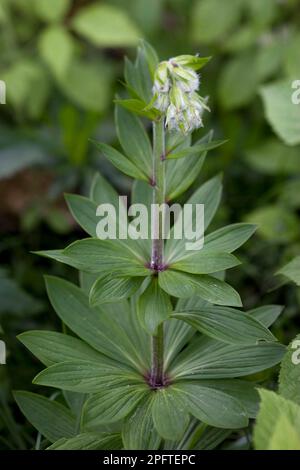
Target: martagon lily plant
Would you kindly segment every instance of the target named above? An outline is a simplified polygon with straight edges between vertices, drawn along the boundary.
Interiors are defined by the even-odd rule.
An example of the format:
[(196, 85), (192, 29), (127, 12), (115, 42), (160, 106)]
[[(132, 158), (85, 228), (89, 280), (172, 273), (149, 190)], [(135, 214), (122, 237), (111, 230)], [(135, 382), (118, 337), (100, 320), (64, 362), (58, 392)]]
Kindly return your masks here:
[[(80, 286), (65, 280), (46, 276), (49, 299), (63, 324), (63, 333), (48, 331), (31, 331), (20, 334), (19, 339), (46, 367), (34, 379), (33, 383), (56, 389), (49, 397), (22, 391), (15, 392), (16, 401), (27, 418), (39, 431), (36, 448), (67, 449), (211, 449), (216, 447), (235, 430), (244, 430), (257, 413), (259, 396), (253, 375), (280, 362), (285, 350), (268, 329), (282, 311), (280, 306), (268, 305), (244, 312), (239, 294), (224, 279), (226, 270), (238, 265), (239, 261), (232, 253), (248, 240), (256, 229), (252, 224), (236, 223), (205, 234), (203, 249), (196, 251), (186, 251), (185, 240), (171, 237), (164, 241), (160, 227), (157, 239), (99, 239), (96, 235), (98, 205), (106, 203), (118, 205), (118, 196), (115, 189), (98, 173), (94, 179), (89, 197), (67, 194), (66, 199), (73, 216), (89, 236), (61, 250), (45, 251), (39, 254), (79, 269)], [(199, 96), (199, 71), (210, 59), (186, 54), (159, 63), (156, 53), (146, 42), (139, 46), (135, 62), (125, 61), (126, 98), (116, 98), (116, 129), (122, 152), (104, 143), (95, 143), (102, 154), (121, 171), (133, 178), (131, 202), (146, 204), (169, 204), (185, 193), (198, 177), (208, 151), (223, 142), (212, 140), (212, 132), (206, 133), (200, 140), (192, 141), (192, 130), (203, 126), (208, 101)], [(222, 183), (219, 175), (201, 185), (187, 201), (191, 204), (204, 204), (205, 226), (207, 230), (220, 202)], [(152, 144), (147, 132), (152, 122)], [(193, 215), (187, 223), (193, 225)]]

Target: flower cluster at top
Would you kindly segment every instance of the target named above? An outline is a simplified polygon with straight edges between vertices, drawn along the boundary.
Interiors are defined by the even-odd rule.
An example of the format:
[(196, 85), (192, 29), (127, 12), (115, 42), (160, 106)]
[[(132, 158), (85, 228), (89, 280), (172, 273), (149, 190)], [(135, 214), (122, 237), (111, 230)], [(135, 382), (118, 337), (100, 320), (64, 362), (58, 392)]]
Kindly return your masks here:
[(199, 77), (195, 70), (188, 66), (189, 62), (188, 56), (179, 56), (162, 62), (158, 66), (155, 72), (154, 79), (153, 93), (154, 97), (154, 106), (165, 115), (166, 125), (170, 131), (177, 131), (186, 134), (198, 128), (203, 126), (202, 117), (204, 109), (209, 110), (203, 98), (198, 95), (197, 90), (199, 89), (200, 81)]

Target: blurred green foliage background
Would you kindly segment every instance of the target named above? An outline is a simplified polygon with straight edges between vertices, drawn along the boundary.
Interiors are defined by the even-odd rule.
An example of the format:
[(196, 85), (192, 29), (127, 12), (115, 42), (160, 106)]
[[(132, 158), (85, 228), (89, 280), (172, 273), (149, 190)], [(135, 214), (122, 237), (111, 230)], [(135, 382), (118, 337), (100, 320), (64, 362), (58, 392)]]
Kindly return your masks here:
[(134, 55), (139, 39), (144, 38), (154, 46), (162, 59), (185, 53), (196, 53), (214, 56), (201, 77), (201, 96), (208, 95), (211, 113), (205, 115), (205, 132), (212, 127), (216, 137), (228, 139), (227, 143), (209, 154), (205, 167), (194, 186), (217, 172), (224, 172), (225, 194), (215, 225), (246, 220), (259, 224), (258, 233), (239, 254), (244, 262), (243, 267), (230, 271), (231, 282), (240, 293), (246, 307), (254, 307), (266, 303), (286, 304), (285, 312), (277, 324), (275, 334), (285, 343), (295, 336), (300, 326), (297, 286), (288, 284), (286, 279), (274, 275), (278, 269), (300, 252), (299, 210), (300, 206), (300, 106), (291, 104), (292, 82), (300, 78), (300, 0), (22, 0), (0, 0), (0, 79), (6, 83), (6, 104), (0, 106), (0, 255), (0, 337), (5, 340), (7, 348), (7, 365), (0, 365), (0, 449), (30, 448), (34, 445), (35, 433), (20, 414), (12, 400), (11, 389), (27, 388), (39, 364), (16, 340), (16, 334), (28, 329), (62, 329), (48, 303), (43, 282), (43, 273), (51, 273), (73, 279), (73, 270), (32, 255), (31, 251), (63, 247), (82, 234), (68, 213), (63, 197), (64, 192), (86, 193), (95, 170), (100, 170), (123, 194), (129, 191), (131, 182), (101, 157), (89, 142), (91, 137), (114, 144), (116, 139), (113, 121), (113, 97), (120, 92), (124, 57)]

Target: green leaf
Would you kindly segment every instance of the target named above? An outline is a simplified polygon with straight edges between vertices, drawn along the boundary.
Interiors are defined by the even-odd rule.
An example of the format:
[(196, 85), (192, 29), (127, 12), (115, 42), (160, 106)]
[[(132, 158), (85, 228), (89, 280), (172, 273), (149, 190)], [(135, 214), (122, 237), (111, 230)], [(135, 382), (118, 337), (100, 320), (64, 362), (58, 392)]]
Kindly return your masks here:
[[(136, 59), (133, 64), (129, 59), (125, 58), (125, 69), (124, 73), (127, 87), (133, 98), (141, 99), (145, 103), (147, 108), (150, 109), (149, 103), (153, 97), (152, 89), (153, 81), (153, 65), (156, 60), (152, 52), (149, 53), (149, 46), (146, 51), (145, 43), (141, 42), (139, 47), (138, 47)], [(148, 57), (150, 53), (151, 58)]]
[(198, 71), (202, 68), (211, 60), (211, 56), (207, 57), (199, 57), (199, 55), (179, 55), (181, 56), (177, 56), (178, 62), (182, 63), (186, 61), (186, 66), (196, 71)]
[(138, 369), (144, 371), (145, 365), (145, 359), (128, 335), (127, 329), (123, 325), (127, 323), (131, 324), (127, 315), (121, 307), (121, 304), (115, 304), (115, 311), (112, 318), (110, 309), (106, 306), (105, 311), (100, 308), (91, 308), (89, 304), (88, 296), (79, 288), (64, 280), (53, 277), (47, 277), (46, 281), (48, 296), (56, 312), (63, 322), (75, 333), (95, 349), (123, 364), (127, 364), (132, 365)]
[[(190, 155), (188, 159), (172, 159), (167, 162), (166, 171), (166, 198), (168, 202), (176, 198), (187, 190), (192, 184), (198, 176), (204, 162), (207, 152), (203, 151), (199, 156), (198, 152), (194, 155)], [(190, 139), (186, 137), (182, 138), (181, 136), (177, 145), (169, 147), (167, 142), (167, 149), (166, 147), (167, 154), (174, 150), (179, 151), (187, 147), (190, 143)], [(207, 135), (195, 143), (195, 145), (199, 145), (203, 143), (211, 141), (213, 133), (209, 132)], [(175, 133), (174, 139), (178, 138)], [(172, 140), (169, 136), (168, 140)]]
[(122, 427), (122, 436), (125, 450), (156, 450), (160, 448), (161, 439), (156, 430), (154, 424), (152, 417), (152, 407), (153, 397), (151, 393), (144, 400), (140, 401), (132, 413), (126, 418)]
[(235, 256), (228, 253), (223, 253), (214, 251), (212, 252), (208, 252), (204, 249), (197, 251), (189, 252), (189, 254), (185, 254), (181, 259), (170, 265), (170, 268), (175, 270), (182, 271), (195, 274), (209, 274), (213, 273), (234, 267), (242, 263), (238, 260)]
[(147, 104), (143, 101), (139, 99), (118, 99), (113, 102), (118, 105), (142, 117), (145, 117), (151, 120), (154, 120), (161, 115), (160, 114), (155, 108), (147, 108)]
[(248, 420), (245, 409), (237, 399), (227, 394), (222, 391), (189, 382), (182, 382), (182, 383), (174, 385), (174, 389), (179, 392), (180, 396), (185, 400), (186, 407), (191, 414), (201, 421), (212, 426), (233, 429), (246, 427), (248, 424)]
[(256, 344), (260, 341), (276, 341), (275, 337), (259, 321), (247, 314), (241, 311), (226, 307), (215, 307), (207, 307), (196, 310), (177, 312), (171, 315), (180, 320), (185, 321), (202, 333), (208, 336), (230, 344)]
[(274, 366), (280, 362), (285, 351), (285, 347), (279, 343), (273, 342), (267, 343), (267, 342), (256, 345), (227, 345), (218, 341), (203, 336), (200, 340), (196, 338), (194, 342), (176, 358), (170, 369), (169, 374), (177, 378), (186, 378), (194, 380), (199, 379), (215, 379), (240, 377), (250, 375)]
[(141, 40), (141, 49), (144, 55), (150, 71), (151, 77), (153, 78), (156, 69), (159, 63), (159, 58), (155, 50), (147, 41), (143, 40)]
[(241, 306), (241, 300), (239, 295), (230, 285), (211, 276), (205, 275), (195, 275), (186, 273), (178, 272), (169, 269), (160, 273), (159, 274), (159, 283), (161, 288), (174, 297), (185, 298), (195, 295), (199, 295), (203, 299), (210, 303), (214, 303), (218, 305)]
[(103, 356), (84, 342), (74, 337), (60, 333), (49, 331), (36, 331), (28, 331), (18, 335), (18, 338), (44, 365), (49, 366), (59, 362), (67, 361), (84, 360), (101, 361)]
[[(49, 93), (49, 85), (46, 72), (42, 64), (31, 59), (22, 57), (17, 60), (14, 60), (13, 64), (4, 71), (3, 72), (1, 78), (6, 83), (7, 100), (15, 109), (24, 109), (31, 117), (35, 118), (39, 117), (43, 110)], [(32, 101), (32, 90), (35, 89), (35, 99)]]
[(169, 296), (159, 287), (158, 278), (152, 277), (151, 281), (149, 285), (139, 298), (138, 303), (138, 315), (142, 325), (146, 330), (149, 334), (154, 335), (159, 324), (160, 324), (168, 318), (172, 311), (172, 305)]
[[(42, 58), (48, 66), (55, 78), (64, 76), (72, 60), (74, 50), (74, 46), (72, 36), (70, 36), (66, 29), (58, 25), (50, 26), (42, 32), (38, 40), (38, 44), (39, 52)], [(57, 52), (59, 49), (59, 55)]]
[(198, 0), (195, 5), (191, 15), (192, 23), (192, 38), (194, 42), (202, 44), (209, 44), (216, 41), (223, 41), (225, 35), (233, 29), (238, 22), (242, 12), (241, 10), (242, 2), (239, 0), (229, 0), (226, 4), (217, 0), (204, 0), (200, 1)]
[(90, 199), (98, 205), (105, 203), (109, 203), (116, 207), (118, 206), (119, 200), (119, 196), (117, 192), (113, 187), (100, 173), (96, 173), (93, 179), (90, 195)]
[[(222, 190), (222, 184), (220, 176), (217, 176), (204, 183), (188, 200), (187, 204), (204, 204), (204, 230), (208, 227), (215, 214), (220, 202)], [(169, 264), (180, 259), (191, 252), (186, 251), (185, 245), (188, 240), (184, 237), (181, 239), (174, 239), (174, 232), (176, 229), (176, 222), (170, 234), (170, 239), (167, 240), (165, 248), (165, 253), (166, 263)], [(190, 229), (194, 227), (195, 219), (195, 211), (193, 211), (191, 219), (185, 220), (185, 226)], [(179, 219), (177, 223), (178, 224), (180, 223)]]
[(189, 423), (189, 418), (186, 406), (183, 402), (179, 394), (173, 385), (166, 388), (158, 389), (154, 392), (152, 411), (152, 415), (155, 427), (162, 438), (173, 440), (180, 439)]
[(98, 393), (92, 395), (86, 402), (83, 409), (82, 420), (82, 426), (86, 429), (97, 429), (98, 426), (103, 424), (117, 422), (125, 418), (138, 404), (148, 392), (148, 389), (145, 383), (140, 379), (140, 383), (135, 383), (129, 380), (118, 386), (116, 383), (115, 387), (108, 379), (108, 385), (102, 384), (103, 389)]
[[(76, 59), (78, 60), (73, 60), (65, 74), (59, 78), (59, 85), (64, 94), (75, 104), (82, 109), (101, 113), (106, 109), (110, 102), (112, 72), (108, 64), (103, 61), (98, 60), (95, 62)], [(83, 86), (84, 83), (89, 85), (87, 86)]]
[(70, 439), (61, 439), (53, 444), (53, 445), (47, 448), (47, 450), (118, 450), (122, 449), (122, 442), (120, 434), (96, 433), (82, 433)]
[[(217, 448), (223, 441), (229, 437), (233, 430), (227, 430), (220, 428), (211, 427), (201, 424), (199, 426), (204, 426), (204, 430), (201, 434), (200, 439), (197, 440), (193, 448), (195, 450), (213, 450)], [(196, 431), (197, 433), (197, 428)]]
[(287, 243), (295, 240), (298, 236), (298, 219), (294, 213), (290, 211), (287, 211), (285, 207), (277, 205), (270, 205), (268, 206), (260, 207), (249, 214), (246, 218), (247, 222), (257, 224), (258, 228), (258, 234), (264, 238), (273, 242), (282, 243)]
[[(269, 446), (269, 450), (300, 450), (300, 429), (292, 424), (288, 418), (283, 415), (281, 415), (276, 423), (273, 435), (272, 435)], [(298, 414), (300, 410), (299, 408)]]
[(295, 90), (292, 89), (290, 80), (286, 81), (279, 81), (262, 87), (260, 93), (263, 100), (265, 110), (266, 118), (276, 134), (288, 145), (295, 145), (300, 144), (300, 107), (292, 102), (292, 94)]
[[(256, 67), (252, 64), (255, 64), (256, 56), (252, 51), (248, 52), (244, 51), (227, 62), (221, 73), (219, 80), (218, 93), (219, 91), (219, 99), (223, 107), (227, 110), (232, 110), (246, 105), (255, 97), (260, 80), (260, 77)], [(248, 72), (251, 68), (251, 74)]]
[(37, 430), (51, 442), (54, 442), (61, 438), (73, 437), (75, 433), (76, 422), (75, 418), (67, 408), (59, 403), (37, 394), (23, 391), (16, 391), (14, 394), (15, 399), (19, 407), (26, 417)]
[(234, 224), (228, 225), (209, 234), (205, 236), (204, 245), (204, 251), (220, 251), (230, 253), (234, 251), (244, 244), (253, 234), (256, 230), (257, 226), (253, 224), (241, 223)]
[(240, 402), (249, 418), (255, 418), (257, 414), (259, 407), (259, 396), (256, 384), (249, 381), (237, 379), (231, 380), (219, 380), (212, 380), (198, 381), (199, 385), (203, 385), (203, 386), (221, 391), (231, 396)]
[(297, 335), (295, 339), (289, 344), (288, 349), (282, 361), (281, 366), (279, 378), (279, 391), (280, 395), (287, 399), (291, 400), (299, 405), (300, 405), (300, 396), (299, 392), (300, 386), (300, 369), (299, 365), (300, 361), (300, 335)]
[[(276, 450), (292, 449), (300, 449), (300, 408), (297, 404), (278, 395), (272, 391), (264, 390), (259, 390), (261, 400), (261, 404), (254, 431), (254, 442), (257, 450), (265, 450), (278, 448)], [(288, 432), (287, 436), (292, 438), (290, 442), (288, 438), (285, 440), (282, 434)], [(295, 448), (295, 435), (298, 436), (297, 447)], [(281, 441), (280, 447), (273, 445), (278, 443)], [(279, 430), (278, 424), (282, 424)]]
[(66, 14), (71, 4), (71, 0), (52, 0), (51, 3), (47, 0), (33, 0), (33, 9), (40, 19), (49, 22), (53, 22), (61, 20)]
[(142, 277), (129, 277), (119, 276), (116, 274), (107, 274), (109, 275), (102, 276), (94, 283), (90, 292), (90, 302), (91, 306), (94, 306), (112, 302), (116, 302), (127, 298), (132, 296), (141, 286), (141, 285), (144, 280)]
[(62, 251), (54, 251), (36, 252), (38, 254), (55, 259), (78, 269), (92, 273), (106, 274), (114, 272), (127, 276), (145, 276), (149, 275), (149, 270), (144, 266), (145, 260), (141, 258), (140, 254), (132, 251), (128, 243), (118, 240), (103, 240), (92, 238), (75, 241)]
[(115, 111), (115, 119), (118, 138), (124, 151), (133, 164), (141, 171), (147, 174), (149, 180), (152, 175), (152, 150), (149, 138), (141, 121), (137, 117), (120, 106), (116, 106)]
[(177, 152), (172, 153), (172, 152), (167, 154), (167, 160), (172, 159), (178, 159), (193, 155), (194, 155), (199, 152), (199, 153), (202, 152), (210, 150), (218, 147), (222, 145), (228, 141), (225, 140), (215, 140), (217, 141), (204, 142), (201, 144), (196, 144), (192, 146)]
[(122, 154), (109, 145), (92, 140), (92, 141), (98, 150), (103, 153), (106, 158), (117, 168), (122, 172), (131, 177), (144, 180), (149, 182), (149, 178), (145, 172), (140, 170), (135, 164), (131, 162), (129, 158), (126, 157)]
[(144, 384), (142, 377), (133, 371), (123, 365), (113, 365), (104, 358), (102, 361), (95, 362), (89, 361), (67, 361), (53, 365), (42, 371), (34, 378), (33, 383), (82, 393), (91, 393), (98, 392), (106, 387), (110, 388), (120, 386), (126, 387), (129, 384)]
[[(172, 361), (183, 348), (196, 332), (194, 328), (182, 321), (172, 318), (165, 322), (164, 326), (165, 330), (164, 345), (164, 359), (166, 370)], [(177, 306), (181, 304), (182, 299), (178, 299)], [(203, 299), (197, 298), (201, 301)]]
[(94, 4), (82, 8), (73, 19), (72, 25), (75, 31), (96, 46), (107, 47), (120, 47), (136, 45), (141, 34), (126, 12), (114, 6), (101, 4)]
[[(117, 210), (121, 207), (123, 203), (119, 198), (119, 196), (115, 189), (106, 181), (100, 173), (99, 173), (94, 176), (90, 194), (90, 199), (95, 203), (97, 208), (101, 204), (110, 204)], [(86, 213), (85, 218), (87, 219), (92, 216), (92, 211), (96, 211), (95, 206), (85, 200), (71, 197), (71, 202), (67, 196), (67, 198), (70, 208), (74, 216), (82, 226), (84, 221), (82, 212)], [(145, 245), (144, 240), (140, 239), (135, 241), (127, 240), (126, 244), (131, 245), (134, 250), (140, 249), (140, 253), (142, 257), (148, 257), (150, 251)], [(116, 217), (115, 221), (116, 223), (116, 234), (120, 231), (127, 234), (128, 226), (127, 214), (126, 217)], [(84, 202), (87, 202), (87, 207), (83, 207)], [(80, 208), (80, 202), (82, 202), (82, 206)], [(93, 229), (90, 225), (90, 231)], [(96, 225), (99, 221), (97, 218)], [(124, 207), (126, 211), (125, 204)]]
[(279, 305), (265, 305), (267, 306), (262, 306), (248, 311), (247, 314), (254, 317), (256, 319), (267, 328), (271, 326), (276, 320), (282, 312), (284, 307)]
[(294, 282), (299, 286), (300, 286), (300, 256), (297, 256), (291, 261), (286, 265), (280, 269), (277, 273), (278, 274), (284, 275), (286, 277), (290, 280)]
[(69, 209), (74, 218), (83, 229), (92, 237), (96, 237), (96, 230), (97, 224), (99, 220), (96, 215), (98, 205), (86, 197), (75, 194), (66, 194), (65, 197)]

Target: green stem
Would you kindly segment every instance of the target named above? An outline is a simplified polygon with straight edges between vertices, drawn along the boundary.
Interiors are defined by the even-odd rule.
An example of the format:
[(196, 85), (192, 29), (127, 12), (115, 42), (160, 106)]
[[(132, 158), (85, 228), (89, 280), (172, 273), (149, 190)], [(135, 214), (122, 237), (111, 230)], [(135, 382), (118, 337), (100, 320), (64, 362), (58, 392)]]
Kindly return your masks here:
[[(153, 123), (153, 204), (161, 205), (165, 203), (165, 139), (164, 120), (162, 119), (159, 121)], [(156, 335), (152, 335), (152, 354), (151, 375), (150, 379), (152, 387), (157, 387), (163, 385), (164, 381), (164, 334), (163, 323), (158, 326)], [(158, 222), (159, 226), (154, 228), (158, 238), (152, 239), (151, 267), (156, 274), (163, 269), (164, 263), (164, 248), (163, 231), (162, 218), (160, 217), (161, 221), (156, 220), (152, 223)]]

